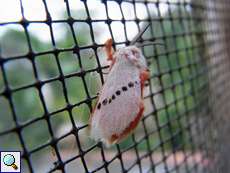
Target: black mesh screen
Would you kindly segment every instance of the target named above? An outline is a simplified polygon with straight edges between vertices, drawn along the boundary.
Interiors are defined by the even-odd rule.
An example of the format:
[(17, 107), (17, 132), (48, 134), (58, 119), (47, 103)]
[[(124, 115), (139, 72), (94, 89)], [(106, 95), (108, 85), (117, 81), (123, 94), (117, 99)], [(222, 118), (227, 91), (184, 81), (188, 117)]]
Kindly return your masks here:
[[(226, 112), (226, 106), (220, 106), (227, 101), (228, 95), (223, 96), (223, 92), (228, 89), (227, 72), (228, 62), (226, 58), (228, 49), (221, 46), (227, 43), (228, 38), (222, 35), (228, 31), (228, 23), (227, 11), (229, 5), (228, 1), (156, 0), (91, 1), (61, 0), (55, 2), (48, 0), (33, 1), (15, 0), (10, 7), (5, 2), (0, 2), (0, 6), (8, 10), (8, 14), (13, 13), (16, 17), (8, 18), (3, 15), (0, 26), (0, 150), (16, 150), (21, 151), (22, 161), (22, 172), (65, 172), (69, 173), (94, 172), (109, 172), (174, 173), (211, 172), (217, 160), (214, 153), (219, 150), (219, 146), (214, 144), (215, 136), (213, 130), (221, 121), (215, 121), (215, 110)], [(145, 113), (138, 127), (133, 134), (119, 144), (106, 148), (102, 143), (98, 143), (90, 139), (87, 129), (89, 116), (101, 87), (104, 82), (108, 68), (103, 47), (106, 39), (112, 38), (116, 49), (129, 45), (130, 41), (146, 24), (151, 24), (141, 38), (140, 42), (156, 40), (165, 46), (149, 45), (141, 47), (149, 66), (151, 77), (144, 90), (145, 106)], [(220, 97), (219, 105), (214, 101)], [(221, 162), (221, 166), (226, 166), (226, 162)], [(214, 97), (210, 97), (214, 91)]]

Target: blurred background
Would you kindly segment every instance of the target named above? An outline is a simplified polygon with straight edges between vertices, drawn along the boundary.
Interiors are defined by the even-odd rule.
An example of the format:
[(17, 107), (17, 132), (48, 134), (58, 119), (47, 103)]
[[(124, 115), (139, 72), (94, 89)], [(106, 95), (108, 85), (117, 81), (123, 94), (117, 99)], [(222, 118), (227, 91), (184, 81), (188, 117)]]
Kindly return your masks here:
[[(22, 173), (33, 172), (39, 173), (50, 172), (108, 172), (157, 172), (206, 172), (214, 162), (209, 145), (212, 141), (214, 132), (210, 131), (212, 116), (210, 109), (210, 79), (208, 71), (209, 63), (209, 45), (208, 39), (216, 41), (209, 34), (217, 30), (213, 25), (205, 24), (212, 12), (202, 7), (212, 6), (212, 1), (206, 4), (202, 2), (189, 0), (145, 1), (106, 1), (92, 0), (88, 1), (72, 0), (35, 0), (31, 1), (21, 0), (1, 0), (0, 6), (0, 150), (17, 150), (22, 151)], [(87, 128), (89, 116), (99, 91), (107, 76), (101, 73), (108, 71), (108, 65), (103, 47), (104, 42), (109, 38), (113, 38), (116, 49), (126, 46), (145, 24), (152, 23), (142, 37), (142, 41), (154, 39), (165, 44), (162, 46), (149, 45), (141, 48), (148, 62), (151, 73), (151, 77), (144, 91), (145, 99), (145, 110), (144, 117), (133, 135), (131, 135), (120, 144), (107, 148), (90, 139)]]

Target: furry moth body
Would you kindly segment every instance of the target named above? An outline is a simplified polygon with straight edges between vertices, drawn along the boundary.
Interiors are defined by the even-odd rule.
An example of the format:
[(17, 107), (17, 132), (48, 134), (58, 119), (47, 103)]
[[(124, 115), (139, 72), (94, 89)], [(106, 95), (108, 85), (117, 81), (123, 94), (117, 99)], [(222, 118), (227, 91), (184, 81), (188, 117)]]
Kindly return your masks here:
[(95, 107), (91, 115), (89, 124), (90, 126), (90, 135), (94, 140), (101, 141), (108, 145), (114, 144), (119, 142), (132, 132), (137, 126), (143, 114), (144, 109), (143, 98), (143, 90), (145, 81), (149, 78), (149, 72), (147, 67), (146, 60), (139, 48), (135, 46), (128, 46), (124, 48), (121, 48), (115, 52), (113, 52), (112, 44), (112, 40), (110, 39), (106, 42), (105, 46), (108, 58), (111, 62), (110, 70), (106, 80), (101, 90)]

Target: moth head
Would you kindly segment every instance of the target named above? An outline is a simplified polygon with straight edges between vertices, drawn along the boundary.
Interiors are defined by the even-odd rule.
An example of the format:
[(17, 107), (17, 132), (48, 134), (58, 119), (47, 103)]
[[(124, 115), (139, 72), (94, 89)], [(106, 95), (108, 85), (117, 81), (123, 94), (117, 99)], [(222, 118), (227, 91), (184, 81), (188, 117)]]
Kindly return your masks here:
[(143, 70), (147, 69), (147, 65), (146, 60), (140, 49), (135, 46), (127, 46), (127, 47), (119, 49), (115, 54), (115, 57), (119, 60), (123, 61), (127, 61), (131, 63), (131, 65), (133, 65), (139, 69), (141, 70), (145, 69)]

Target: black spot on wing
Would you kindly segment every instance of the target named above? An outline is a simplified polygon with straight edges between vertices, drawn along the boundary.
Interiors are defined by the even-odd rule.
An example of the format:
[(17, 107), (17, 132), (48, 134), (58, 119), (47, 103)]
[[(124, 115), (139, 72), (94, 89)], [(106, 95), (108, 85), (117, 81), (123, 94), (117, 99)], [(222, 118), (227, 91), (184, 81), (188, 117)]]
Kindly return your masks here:
[(103, 105), (106, 105), (108, 101), (106, 100), (108, 99), (104, 99), (102, 102)]
[(122, 89), (123, 91), (127, 91), (127, 87), (125, 86), (123, 86)]
[(135, 87), (134, 86), (134, 84), (138, 84), (138, 81), (134, 81), (136, 82), (129, 82), (127, 86), (125, 86), (121, 87), (121, 90), (117, 90), (115, 93), (115, 94), (112, 95), (111, 98), (108, 99), (110, 100), (104, 99), (102, 103), (104, 105), (106, 105), (108, 102), (109, 104), (113, 101), (111, 100), (115, 100), (116, 96), (117, 96), (121, 95), (121, 91), (127, 91), (129, 86), (129, 88)]
[(98, 103), (97, 107), (98, 111), (101, 107), (101, 103)]
[(128, 84), (128, 88), (129, 86), (130, 88), (134, 86), (134, 83), (133, 82), (129, 82)]
[(117, 96), (121, 94), (120, 90), (117, 90), (116, 93)]

